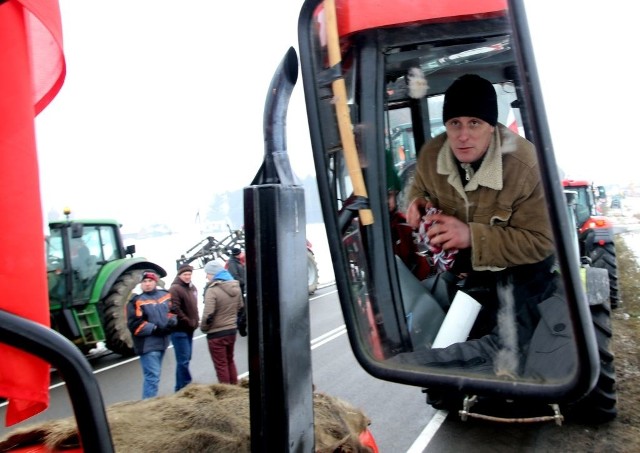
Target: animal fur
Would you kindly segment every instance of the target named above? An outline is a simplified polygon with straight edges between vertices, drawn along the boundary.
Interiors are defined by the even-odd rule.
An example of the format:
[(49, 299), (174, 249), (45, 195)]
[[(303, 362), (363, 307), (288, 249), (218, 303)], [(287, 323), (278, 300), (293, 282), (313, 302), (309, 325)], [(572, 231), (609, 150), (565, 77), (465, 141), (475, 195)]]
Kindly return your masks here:
[[(245, 380), (238, 386), (223, 384), (192, 384), (173, 395), (142, 400), (116, 403), (106, 409), (115, 450), (119, 452), (153, 451), (174, 452), (212, 452), (223, 453), (250, 452), (249, 382)], [(313, 392), (316, 453), (344, 452), (367, 453), (371, 451), (360, 443), (359, 434), (365, 430), (370, 422), (362, 411), (337, 398)], [(49, 449), (78, 447), (79, 441), (75, 419), (71, 417), (15, 430), (0, 442), (0, 451), (32, 444), (45, 444)]]

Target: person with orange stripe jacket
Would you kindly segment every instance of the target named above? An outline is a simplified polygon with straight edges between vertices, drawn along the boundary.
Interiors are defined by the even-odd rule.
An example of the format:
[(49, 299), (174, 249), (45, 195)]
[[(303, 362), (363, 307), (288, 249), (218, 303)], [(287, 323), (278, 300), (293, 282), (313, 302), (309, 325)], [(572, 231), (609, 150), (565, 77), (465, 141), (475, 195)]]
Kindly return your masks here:
[(175, 314), (171, 313), (171, 297), (169, 292), (161, 288), (156, 288), (159, 277), (155, 272), (149, 270), (142, 273), (141, 287), (143, 292), (131, 298), (127, 307), (127, 313), (128, 327), (133, 337), (134, 352), (140, 356), (140, 361), (143, 373), (143, 379), (142, 400), (157, 396), (163, 358), (170, 341), (170, 335), (177, 322)]

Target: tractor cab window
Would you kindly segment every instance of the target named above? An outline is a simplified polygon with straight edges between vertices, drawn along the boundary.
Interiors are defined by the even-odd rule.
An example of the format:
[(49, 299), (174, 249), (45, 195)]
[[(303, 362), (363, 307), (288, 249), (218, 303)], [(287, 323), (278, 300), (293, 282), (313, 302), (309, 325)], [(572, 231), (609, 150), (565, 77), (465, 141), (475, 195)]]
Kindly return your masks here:
[(588, 187), (580, 187), (577, 191), (576, 217), (577, 227), (582, 226), (591, 216), (595, 214), (590, 207), (595, 206), (592, 194)]
[(77, 237), (73, 233), (73, 228), (63, 226), (51, 228), (50, 234), (46, 239), (46, 258), (50, 298), (54, 301), (66, 301), (66, 303), (85, 303), (89, 300), (95, 281), (102, 266), (108, 262), (120, 258), (120, 252), (118, 246), (116, 231), (113, 225), (99, 225), (85, 224), (77, 231), (82, 231), (82, 235)]
[(100, 225), (98, 226), (85, 226), (83, 233), (83, 240), (89, 249), (91, 256), (95, 257), (97, 263), (104, 263), (113, 260), (117, 255), (117, 246), (115, 230), (111, 225)]
[(46, 255), (47, 277), (49, 296), (52, 304), (60, 303), (65, 298), (66, 290), (65, 276), (64, 274), (65, 266), (63, 242), (59, 230), (54, 230), (46, 239)]
[(53, 272), (62, 270), (64, 258), (64, 254), (62, 240), (59, 231), (54, 231), (51, 235), (46, 238), (46, 248), (47, 270), (49, 272)]

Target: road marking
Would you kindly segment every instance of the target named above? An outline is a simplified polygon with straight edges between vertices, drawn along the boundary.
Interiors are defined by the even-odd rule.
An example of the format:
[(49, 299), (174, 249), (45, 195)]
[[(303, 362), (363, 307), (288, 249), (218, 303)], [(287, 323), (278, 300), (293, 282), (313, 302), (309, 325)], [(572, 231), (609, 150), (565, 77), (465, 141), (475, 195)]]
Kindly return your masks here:
[(333, 340), (346, 333), (346, 325), (342, 325), (328, 332), (311, 341), (311, 351)]
[[(448, 412), (439, 410), (435, 414), (408, 450), (407, 453), (422, 453), (433, 438), (447, 416)], [(346, 326), (344, 324), (311, 340), (310, 346), (312, 351), (313, 350), (347, 333)], [(140, 359), (136, 356), (114, 364), (92, 371), (96, 374), (116, 368)], [(49, 386), (50, 390), (67, 385), (65, 381)], [(315, 297), (309, 300), (317, 299), (336, 292), (332, 291)], [(242, 379), (249, 376), (249, 371), (239, 374), (238, 378)], [(194, 341), (207, 336), (203, 334), (194, 337)], [(7, 406), (8, 402), (1, 402), (0, 407)], [(169, 348), (174, 347), (171, 344)]]
[(438, 410), (434, 415), (427, 425), (407, 451), (407, 453), (422, 453), (428, 445), (435, 435), (448, 415), (448, 411)]
[[(347, 326), (343, 325), (339, 327), (330, 331), (311, 341), (311, 351), (333, 340), (346, 333), (346, 327)], [(249, 376), (249, 372), (248, 371), (238, 375), (238, 379), (242, 379)]]
[[(430, 421), (407, 451), (407, 453), (421, 453), (428, 445), (446, 418), (448, 412), (439, 410), (434, 415)], [(347, 333), (346, 327), (344, 324), (311, 340), (310, 346), (312, 351), (313, 350)], [(134, 361), (139, 360), (138, 356), (127, 359), (118, 363), (94, 370), (94, 375)], [(66, 385), (65, 381), (49, 386), (50, 390)], [(338, 292), (332, 291), (309, 299), (312, 300), (317, 299)], [(250, 376), (248, 371), (239, 375), (238, 378), (241, 379)], [(194, 340), (206, 337), (206, 334), (194, 336)], [(2, 402), (0, 407), (6, 406), (8, 402)], [(174, 347), (171, 344), (169, 348)]]
[[(309, 301), (312, 301), (329, 295), (334, 294), (338, 292), (337, 290), (332, 290), (316, 296), (309, 298)], [(329, 286), (332, 286), (332, 284), (324, 287), (318, 289), (322, 289)]]
[[(346, 326), (343, 325), (331, 331), (330, 331), (311, 341), (311, 348), (312, 350), (338, 337), (346, 332)], [(109, 366), (108, 366), (94, 370), (94, 374), (100, 373), (140, 359), (136, 356)], [(315, 300), (338, 292), (334, 289), (333, 291), (329, 291), (309, 299), (310, 300)], [(193, 337), (193, 340), (197, 340), (206, 337), (206, 334), (201, 334)], [(64, 385), (64, 381), (49, 388), (52, 389)], [(173, 347), (172, 343), (168, 347), (168, 349), (174, 348)], [(248, 375), (248, 373), (243, 373), (243, 375)]]

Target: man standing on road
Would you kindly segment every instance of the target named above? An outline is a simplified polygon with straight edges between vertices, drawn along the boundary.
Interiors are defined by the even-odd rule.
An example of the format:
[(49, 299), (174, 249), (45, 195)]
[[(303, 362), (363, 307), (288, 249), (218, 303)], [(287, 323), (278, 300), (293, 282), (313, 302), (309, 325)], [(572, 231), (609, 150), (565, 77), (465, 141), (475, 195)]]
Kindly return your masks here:
[(239, 283), (231, 275), (220, 262), (215, 260), (207, 263), (204, 268), (208, 284), (204, 294), (204, 308), (200, 325), (201, 330), (206, 333), (210, 353), (219, 383), (238, 384), (237, 368), (234, 359), (234, 353), (237, 331), (237, 321), (238, 315), (244, 307)]
[(192, 379), (189, 368), (189, 364), (192, 356), (192, 346), (193, 334), (199, 323), (199, 315), (197, 305), (197, 290), (192, 281), (192, 277), (193, 267), (185, 263), (178, 269), (178, 273), (169, 290), (171, 295), (172, 311), (177, 317), (177, 325), (175, 329), (171, 334), (171, 341), (174, 347), (176, 363), (176, 374), (175, 391), (178, 391), (190, 383)]
[(231, 255), (225, 266), (234, 279), (238, 281), (243, 295), (243, 299), (244, 301), (245, 287), (246, 276), (245, 263), (245, 257), (244, 253), (240, 248), (234, 247), (231, 251)]
[(142, 399), (151, 398), (157, 396), (163, 358), (169, 343), (169, 338), (171, 331), (175, 326), (177, 322), (176, 316), (170, 312), (171, 304), (171, 298), (169, 292), (161, 288), (156, 288), (159, 277), (154, 271), (149, 270), (142, 273), (141, 286), (143, 293), (132, 297), (127, 306), (127, 313), (128, 327), (133, 336), (134, 352), (139, 355), (143, 373), (143, 382)]

